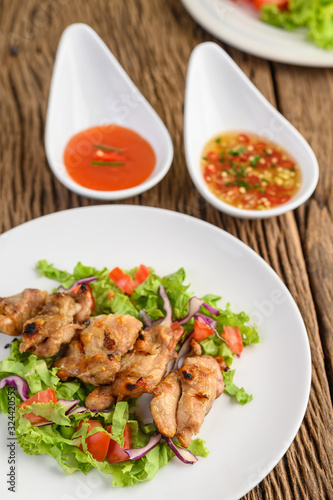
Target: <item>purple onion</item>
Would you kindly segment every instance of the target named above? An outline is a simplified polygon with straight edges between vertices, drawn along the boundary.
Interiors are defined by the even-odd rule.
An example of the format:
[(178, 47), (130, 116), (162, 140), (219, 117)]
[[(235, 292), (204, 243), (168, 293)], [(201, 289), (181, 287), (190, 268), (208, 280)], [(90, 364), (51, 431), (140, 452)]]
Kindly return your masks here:
[(166, 313), (166, 315), (163, 319), (159, 324), (168, 325), (172, 324), (172, 307), (168, 296), (164, 287), (161, 285), (159, 288), (159, 293), (161, 297), (163, 300), (163, 307)]
[(58, 402), (61, 403), (64, 407), (65, 405), (66, 410), (65, 414), (67, 415), (80, 401), (79, 399), (72, 400), (58, 399), (57, 403)]
[(4, 388), (7, 385), (16, 389), (17, 390), (20, 397), (23, 401), (27, 400), (29, 396), (28, 386), (25, 380), (19, 376), (15, 375), (10, 375), (0, 380), (0, 389)]
[(151, 318), (147, 313), (146, 311), (142, 310), (139, 313), (141, 319), (146, 329), (149, 328), (151, 328), (153, 326), (153, 322)]
[(191, 453), (188, 449), (183, 448), (176, 445), (171, 438), (165, 438), (167, 443), (170, 448), (174, 453), (183, 463), (188, 464), (193, 464), (197, 462), (198, 460), (196, 456)]
[(41, 427), (45, 426), (54, 425), (54, 422), (48, 421), (46, 422), (44, 422), (36, 424), (31, 424), (35, 427)]
[(69, 417), (75, 414), (79, 413), (83, 413), (87, 411), (89, 411), (93, 413), (108, 413), (115, 410), (113, 408), (106, 410), (90, 409), (86, 407), (84, 407), (80, 406), (73, 409), (68, 413), (66, 413)]
[(86, 284), (96, 280), (99, 278), (96, 276), (91, 276), (93, 277), (85, 278), (81, 279), (74, 282), (71, 287), (67, 288), (60, 286), (58, 288), (58, 292), (63, 292), (67, 293), (72, 292), (73, 289), (78, 286), (84, 283)]
[(197, 314), (193, 316), (195, 319), (207, 324), (208, 326), (214, 330), (216, 329), (217, 324), (217, 320), (203, 314)]
[(177, 357), (173, 365), (172, 369), (177, 371), (180, 367), (181, 359), (185, 356), (190, 352), (190, 345), (191, 341), (193, 338), (193, 331), (185, 340), (179, 349)]
[(195, 296), (193, 296), (189, 301), (189, 311), (187, 315), (183, 318), (177, 321), (181, 325), (185, 324), (193, 317), (197, 314), (202, 306), (206, 308), (209, 312), (217, 316), (219, 315), (219, 311), (213, 307), (209, 305), (202, 300)]
[(142, 458), (144, 456), (160, 442), (161, 438), (161, 434), (157, 434), (155, 435), (150, 437), (148, 444), (144, 447), (136, 449), (124, 449), (124, 450), (129, 457), (129, 459), (133, 460)]

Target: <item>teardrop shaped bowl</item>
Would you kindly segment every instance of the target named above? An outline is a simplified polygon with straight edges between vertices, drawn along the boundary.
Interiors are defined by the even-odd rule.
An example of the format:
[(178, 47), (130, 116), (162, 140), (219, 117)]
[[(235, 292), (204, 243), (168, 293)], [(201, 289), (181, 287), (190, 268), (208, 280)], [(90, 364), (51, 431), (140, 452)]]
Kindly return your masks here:
[[(160, 118), (129, 77), (118, 61), (98, 35), (88, 26), (80, 23), (69, 26), (63, 33), (58, 48), (51, 83), (46, 121), (45, 138), (45, 148), (47, 160), (54, 175), (69, 189), (81, 195), (101, 200), (118, 200), (139, 194), (153, 187), (165, 176), (171, 165), (173, 157), (173, 147), (170, 135)], [(63, 156), (66, 145), (71, 137), (81, 131), (91, 127), (113, 123), (133, 130), (146, 139), (154, 149), (156, 157), (156, 164), (153, 172), (148, 179), (141, 184), (132, 188), (115, 191), (98, 191), (81, 186), (70, 177), (65, 167)]]
[[(213, 42), (206, 42), (197, 46), (191, 54), (188, 67), (185, 96), (184, 123), (184, 140), (186, 160), (189, 173), (195, 186), (201, 195), (213, 206), (219, 210), (235, 217), (254, 219), (276, 216), (298, 207), (311, 196), (317, 184), (319, 171), (316, 157), (310, 146), (294, 126), (273, 107), (246, 76), (225, 51)], [(224, 202), (212, 193), (205, 183), (201, 169), (201, 155), (205, 144), (213, 137), (221, 133), (231, 131), (242, 131), (259, 135), (283, 147), (296, 161), (300, 167), (302, 179), (298, 192), (287, 202), (274, 208), (263, 210), (249, 210), (238, 208)]]

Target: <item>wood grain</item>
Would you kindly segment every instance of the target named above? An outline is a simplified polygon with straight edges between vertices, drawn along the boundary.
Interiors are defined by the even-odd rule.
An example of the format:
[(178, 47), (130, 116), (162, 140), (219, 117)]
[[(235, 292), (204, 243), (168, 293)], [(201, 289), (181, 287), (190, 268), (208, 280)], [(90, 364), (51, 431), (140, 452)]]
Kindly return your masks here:
[[(95, 0), (88, 2), (81, 0), (1, 0), (0, 5), (0, 50), (2, 65), (0, 76), (0, 233), (40, 215), (79, 206), (97, 204), (92, 200), (80, 197), (64, 188), (52, 175), (46, 162), (43, 140), (48, 93), (56, 49), (61, 35), (66, 26), (75, 22), (84, 22), (92, 26), (108, 45), (140, 90), (153, 106), (171, 132), (175, 153), (172, 169), (158, 186), (141, 195), (121, 202), (160, 207), (183, 212), (208, 221), (238, 237), (265, 259), (285, 282), (300, 308), (307, 328), (311, 348), (313, 374), (309, 405), (302, 425), (292, 445), (274, 470), (255, 488), (245, 496), (245, 500), (332, 499), (333, 426), (332, 420), (333, 368), (332, 312), (333, 284), (333, 142), (333, 116), (333, 73), (331, 69), (308, 69), (269, 62), (243, 53), (216, 40), (194, 22), (178, 0)], [(278, 218), (260, 221), (237, 220), (222, 214), (207, 204), (194, 188), (186, 168), (183, 146), (183, 109), (187, 62), (193, 48), (199, 43), (210, 39), (223, 46), (268, 100), (288, 118), (311, 144), (318, 158), (320, 169), (319, 184), (313, 197), (301, 208)]]

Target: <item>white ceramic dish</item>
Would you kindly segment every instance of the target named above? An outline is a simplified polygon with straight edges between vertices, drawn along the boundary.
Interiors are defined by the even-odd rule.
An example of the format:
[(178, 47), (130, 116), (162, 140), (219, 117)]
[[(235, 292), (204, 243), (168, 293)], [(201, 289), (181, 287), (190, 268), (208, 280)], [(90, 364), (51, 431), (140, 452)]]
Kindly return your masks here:
[[(235, 382), (253, 394), (253, 401), (242, 407), (225, 395), (216, 400), (199, 434), (206, 442), (210, 455), (193, 466), (184, 465), (175, 458), (150, 482), (123, 489), (113, 489), (107, 476), (92, 472), (85, 476), (79, 472), (67, 477), (50, 456), (26, 456), (16, 444), (16, 494), (7, 491), (6, 474), (8, 470), (7, 417), (0, 414), (0, 425), (3, 438), (0, 444), (0, 490), (2, 500), (27, 500), (27, 495), (35, 500), (44, 500), (46, 491), (49, 500), (76, 500), (89, 499), (108, 500), (112, 498), (127, 500), (168, 500), (185, 496), (194, 500), (205, 498), (218, 498), (222, 500), (236, 500), (243, 496), (264, 478), (283, 456), (293, 440), (302, 421), (308, 401), (311, 377), (311, 360), (307, 333), (300, 313), (288, 290), (274, 272), (257, 254), (231, 235), (203, 221), (174, 212), (147, 207), (109, 205), (74, 209), (45, 216), (11, 230), (0, 237), (0, 254), (1, 296), (12, 294), (26, 287), (37, 287), (52, 290), (54, 283), (44, 278), (39, 279), (34, 267), (38, 259), (44, 258), (61, 268), (69, 270), (79, 261), (87, 265), (129, 268), (142, 263), (152, 266), (161, 276), (185, 266), (190, 289), (200, 295), (211, 293), (223, 296), (222, 306), (229, 301), (234, 311), (246, 310), (258, 324), (262, 343), (245, 349), (240, 359), (235, 360), (236, 375)], [(0, 333), (0, 358), (7, 357), (8, 351), (2, 348), (11, 338)], [(83, 245), (77, 234), (88, 234), (88, 241)], [(38, 245), (26, 245), (27, 240), (38, 241)], [(150, 243), (147, 245), (147, 228), (150, 229)]]
[(248, 53), (271, 60), (297, 65), (320, 67), (333, 67), (333, 52), (321, 49), (306, 39), (306, 31), (302, 29), (290, 32), (259, 21), (259, 14), (250, 6), (240, 5), (230, 0), (181, 0), (185, 7), (194, 19), (209, 32), (218, 38), (235, 47)]
[[(222, 48), (212, 42), (208, 42), (198, 45), (192, 52), (188, 67), (185, 99), (184, 120), (184, 137), (186, 160), (190, 175), (197, 189), (208, 202), (219, 210), (233, 216), (241, 218), (265, 218), (278, 215), (294, 209), (306, 201), (313, 192), (317, 184), (319, 172), (317, 160), (310, 146), (296, 129), (269, 103)], [(244, 210), (225, 203), (216, 197), (206, 185), (202, 175), (200, 161), (203, 148), (207, 141), (216, 135), (225, 131), (247, 131), (263, 136), (277, 143), (286, 149), (295, 159), (300, 166), (302, 174), (302, 183), (300, 189), (290, 201), (277, 207), (267, 210)]]
[[(45, 139), (45, 149), (48, 162), (55, 176), (69, 189), (81, 195), (102, 200), (118, 200), (139, 194), (153, 187), (165, 176), (171, 165), (173, 157), (173, 146), (169, 133), (159, 117), (131, 80), (119, 63), (101, 39), (89, 26), (82, 24), (75, 24), (67, 27), (61, 38), (57, 52), (51, 84), (46, 122)], [(143, 183), (130, 189), (115, 191), (99, 191), (86, 188), (76, 183), (69, 175), (64, 166), (63, 155), (67, 143), (72, 136), (81, 131), (94, 126), (110, 124), (114, 123), (134, 130), (146, 139), (154, 149), (156, 156), (156, 166), (150, 177)]]

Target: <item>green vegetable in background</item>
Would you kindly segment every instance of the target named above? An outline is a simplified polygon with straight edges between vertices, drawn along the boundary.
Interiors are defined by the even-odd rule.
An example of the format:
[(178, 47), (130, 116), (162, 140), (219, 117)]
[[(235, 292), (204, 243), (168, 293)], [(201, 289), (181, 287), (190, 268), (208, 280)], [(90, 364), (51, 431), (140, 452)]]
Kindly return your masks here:
[(261, 19), (270, 24), (290, 30), (297, 28), (304, 27), (308, 28), (308, 38), (322, 48), (333, 50), (333, 0), (289, 0), (288, 9), (284, 10), (280, 10), (275, 4), (268, 4), (263, 6), (261, 12)]

